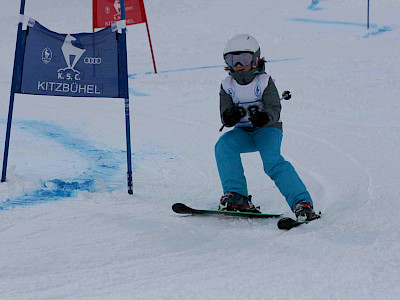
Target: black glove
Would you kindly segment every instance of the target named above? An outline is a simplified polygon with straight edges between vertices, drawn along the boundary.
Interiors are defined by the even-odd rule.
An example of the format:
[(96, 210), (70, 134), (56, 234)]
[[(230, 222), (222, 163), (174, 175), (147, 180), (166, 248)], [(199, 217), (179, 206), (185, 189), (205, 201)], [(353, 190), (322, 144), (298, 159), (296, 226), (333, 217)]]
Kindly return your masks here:
[(234, 107), (233, 108), (229, 108), (224, 111), (222, 115), (223, 122), (226, 127), (231, 127), (238, 123), (242, 117), (242, 113), (241, 112), (238, 108)]
[(259, 111), (258, 107), (255, 109), (250, 109), (249, 107), (249, 119), (253, 126), (256, 127), (262, 127), (267, 124), (270, 120), (269, 115), (265, 112), (263, 112)]

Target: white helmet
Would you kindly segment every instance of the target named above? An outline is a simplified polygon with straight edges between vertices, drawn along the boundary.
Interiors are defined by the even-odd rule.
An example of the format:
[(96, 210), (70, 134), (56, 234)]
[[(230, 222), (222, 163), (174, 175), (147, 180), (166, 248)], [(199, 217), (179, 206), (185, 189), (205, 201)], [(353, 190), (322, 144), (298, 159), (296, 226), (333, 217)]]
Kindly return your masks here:
[[(251, 53), (252, 56), (251, 61), (252, 70), (256, 70), (259, 68), (260, 54), (260, 48), (258, 43), (255, 38), (248, 34), (237, 34), (228, 40), (226, 44), (223, 52), (223, 56), (227, 66), (226, 70), (232, 73), (234, 72), (232, 66), (227, 59), (227, 54), (231, 53), (235, 54), (244, 52)], [(263, 69), (263, 63), (262, 66), (260, 70)]]
[(247, 52), (256, 53), (260, 48), (258, 43), (256, 39), (250, 35), (248, 34), (238, 34), (229, 39), (225, 46), (223, 53), (224, 56), (229, 53), (238, 52)]

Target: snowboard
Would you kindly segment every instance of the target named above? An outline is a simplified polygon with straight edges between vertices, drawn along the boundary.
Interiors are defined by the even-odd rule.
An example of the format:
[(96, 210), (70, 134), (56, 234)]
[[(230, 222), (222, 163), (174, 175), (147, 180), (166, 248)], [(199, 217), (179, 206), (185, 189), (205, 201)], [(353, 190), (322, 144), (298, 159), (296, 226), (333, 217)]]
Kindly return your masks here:
[(188, 215), (192, 215), (215, 216), (227, 216), (231, 217), (254, 218), (278, 218), (282, 216), (281, 214), (269, 214), (259, 213), (245, 212), (231, 211), (213, 210), (195, 209), (188, 206), (182, 203), (176, 203), (172, 205), (172, 209), (175, 213)]

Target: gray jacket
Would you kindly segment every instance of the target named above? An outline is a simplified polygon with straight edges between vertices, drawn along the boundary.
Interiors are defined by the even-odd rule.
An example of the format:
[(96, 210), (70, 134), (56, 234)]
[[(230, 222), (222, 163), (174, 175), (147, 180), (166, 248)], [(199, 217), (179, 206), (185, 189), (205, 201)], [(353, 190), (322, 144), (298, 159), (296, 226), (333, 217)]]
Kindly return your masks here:
[[(261, 111), (267, 112), (270, 121), (263, 127), (270, 126), (278, 128), (282, 131), (282, 123), (280, 119), (281, 106), (279, 94), (272, 78), (269, 78), (268, 85), (264, 90), (262, 94), (262, 99), (263, 107)], [(222, 123), (224, 124), (222, 117), (224, 111), (229, 108), (233, 108), (235, 105), (231, 96), (224, 89), (221, 84), (220, 93), (220, 114)], [(250, 131), (255, 131), (261, 127), (252, 127), (240, 127), (245, 130)]]

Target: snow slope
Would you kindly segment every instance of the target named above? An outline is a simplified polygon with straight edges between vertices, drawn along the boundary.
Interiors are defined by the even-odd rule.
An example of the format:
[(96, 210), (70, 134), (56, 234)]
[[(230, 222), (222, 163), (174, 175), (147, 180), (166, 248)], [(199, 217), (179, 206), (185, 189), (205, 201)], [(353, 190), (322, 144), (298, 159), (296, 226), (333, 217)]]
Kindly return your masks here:
[[(16, 95), (7, 182), (0, 185), (0, 299), (400, 299), (400, 258), (399, 203), (400, 137), (400, 60), (399, 51), (400, 7), (397, 0), (371, 1), (371, 29), (366, 29), (366, 0), (285, 1), (235, 0), (146, 0), (145, 5), (159, 74), (151, 74), (152, 63), (144, 24), (129, 26), (128, 39), (134, 179), (134, 196), (127, 195), (125, 183), (124, 101), (80, 99)], [(218, 91), (220, 80), (227, 75), (223, 69), (222, 50), (228, 37), (241, 32), (251, 33), (260, 41), (262, 55), (268, 60), (267, 70), (275, 79), (279, 91), (290, 90), (294, 98), (283, 103), (284, 137), (282, 153), (293, 164), (310, 191), (317, 209), (324, 213), (323, 219), (288, 232), (278, 231), (275, 221), (182, 217), (173, 213), (170, 207), (175, 202), (183, 202), (196, 207), (215, 208), (222, 193), (213, 153), (214, 145), (220, 135)], [(65, 33), (91, 31), (91, 1), (27, 0), (26, 13), (54, 31)], [(0, 69), (0, 140), (4, 142), (19, 8), (18, 0), (1, 0)], [(258, 154), (245, 154), (243, 158), (250, 193), (264, 212), (292, 214), (271, 180), (264, 174)]]

